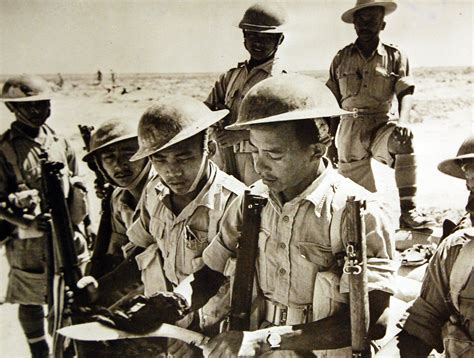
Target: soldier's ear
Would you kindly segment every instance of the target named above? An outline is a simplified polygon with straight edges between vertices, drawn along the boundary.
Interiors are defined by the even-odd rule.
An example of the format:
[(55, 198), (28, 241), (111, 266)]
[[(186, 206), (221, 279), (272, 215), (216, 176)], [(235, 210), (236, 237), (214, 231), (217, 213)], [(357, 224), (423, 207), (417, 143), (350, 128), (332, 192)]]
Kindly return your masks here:
[(319, 143), (314, 143), (316, 144), (312, 144), (313, 148), (313, 155), (314, 159), (319, 160), (325, 155), (327, 148), (325, 144)]
[(217, 144), (215, 140), (211, 139), (212, 140), (208, 140), (207, 147), (208, 145), (208, 154), (209, 158), (211, 158), (216, 154), (217, 148)]
[(382, 23), (381, 30), (382, 32), (384, 30), (386, 26), (386, 22), (385, 21)]

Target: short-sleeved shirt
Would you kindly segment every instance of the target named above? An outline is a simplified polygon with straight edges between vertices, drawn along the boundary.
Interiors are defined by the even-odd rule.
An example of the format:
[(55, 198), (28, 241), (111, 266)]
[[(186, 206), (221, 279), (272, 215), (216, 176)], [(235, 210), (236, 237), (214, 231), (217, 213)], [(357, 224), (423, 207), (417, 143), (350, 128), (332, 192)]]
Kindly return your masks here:
[(126, 245), (129, 241), (126, 234), (127, 230), (131, 225), (133, 221), (136, 204), (135, 199), (127, 189), (118, 187), (113, 190), (110, 203), (111, 209), (110, 216), (111, 214), (111, 238), (107, 254), (117, 256), (123, 256), (122, 246)]
[(156, 243), (163, 257), (165, 274), (168, 280), (175, 285), (179, 284), (182, 280), (202, 267), (201, 253), (215, 235), (225, 209), (235, 197), (246, 188), (241, 182), (218, 169), (216, 165), (209, 161), (210, 169), (210, 176), (208, 181), (195, 199), (191, 202), (176, 216), (170, 209), (170, 189), (163, 184), (158, 176), (152, 179), (146, 187), (146, 192), (140, 203), (140, 215), (127, 232), (129, 239), (138, 246), (145, 248)]
[[(443, 327), (448, 321), (453, 312), (446, 300), (449, 296), (449, 278), (451, 274), (453, 266), (461, 250), (469, 241), (474, 239), (474, 228), (467, 228), (456, 231), (442, 242), (439, 246), (435, 254), (430, 261), (423, 282), (420, 295), (408, 310), (406, 320), (401, 323), (403, 329), (411, 335), (416, 336), (430, 346), (435, 348), (440, 353), (443, 349), (443, 342), (442, 331)], [(466, 306), (470, 306), (470, 316), (465, 316), (469, 325), (467, 329), (470, 333), (471, 337), (474, 337), (474, 319), (473, 300), (474, 274), (471, 273), (470, 277), (467, 281), (466, 287), (470, 288), (471, 296), (465, 304)], [(465, 311), (461, 314), (466, 315)], [(462, 292), (460, 297), (463, 298)]]
[[(264, 63), (254, 67), (249, 70), (248, 61), (238, 63), (237, 67), (233, 68), (222, 74), (219, 77), (207, 98), (204, 102), (207, 106), (213, 110), (222, 109), (226, 108), (230, 110), (229, 118), (226, 119), (226, 125), (234, 123), (237, 119), (241, 103), (244, 97), (253, 86), (265, 79), (279, 73), (283, 72), (281, 66), (276, 59), (272, 58)], [(250, 152), (248, 141), (244, 141), (238, 145), (235, 149), (241, 152)]]
[(346, 110), (351, 111), (356, 108), (362, 112), (370, 114), (387, 114), (391, 107), (393, 96), (401, 93), (411, 87), (415, 86), (414, 79), (410, 75), (408, 59), (398, 48), (392, 45), (385, 44), (380, 41), (372, 56), (366, 59), (362, 54), (356, 44), (351, 44), (339, 51), (333, 60), (330, 69), (330, 76), (326, 84), (339, 100), (341, 107)]
[[(326, 167), (323, 173), (300, 194), (289, 202), (282, 203), (277, 194), (272, 192), (260, 180), (251, 187), (252, 192), (269, 198), (261, 213), (258, 244), (258, 255), (256, 266), (258, 285), (266, 299), (290, 307), (301, 307), (312, 303), (315, 279), (318, 272), (333, 270), (337, 266), (334, 248), (347, 233), (344, 225), (331, 231), (331, 223), (335, 210), (344, 210), (345, 200), (336, 205), (334, 200), (337, 190), (341, 190), (343, 181), (348, 195), (359, 195), (370, 199), (371, 194), (361, 187), (340, 175), (325, 162)], [(369, 288), (393, 293), (393, 273), (395, 269), (393, 262), (394, 247), (391, 238), (391, 231), (387, 217), (376, 202), (371, 199), (367, 203), (367, 208), (364, 218), (367, 235), (367, 245)], [(204, 262), (211, 268), (220, 272), (225, 272), (228, 259), (236, 256), (236, 249), (242, 228), (242, 204), (243, 196), (239, 196), (226, 213), (218, 234), (203, 254)], [(348, 284), (347, 277), (342, 277), (340, 283), (341, 293), (348, 293)], [(344, 214), (340, 222), (344, 222)], [(339, 278), (343, 273), (339, 270)]]

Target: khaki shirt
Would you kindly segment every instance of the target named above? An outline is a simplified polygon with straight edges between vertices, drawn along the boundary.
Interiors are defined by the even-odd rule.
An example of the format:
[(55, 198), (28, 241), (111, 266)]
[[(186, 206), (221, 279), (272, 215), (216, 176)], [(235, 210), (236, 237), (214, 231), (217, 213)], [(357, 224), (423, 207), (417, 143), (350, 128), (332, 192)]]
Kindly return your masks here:
[[(420, 295), (408, 310), (406, 320), (400, 324), (408, 333), (419, 338), (427, 344), (440, 352), (443, 350), (443, 326), (447, 323), (452, 312), (446, 301), (449, 296), (449, 279), (454, 264), (462, 247), (474, 238), (474, 229), (469, 228), (457, 231), (444, 240), (439, 246), (435, 254), (430, 261), (423, 282)], [(459, 303), (461, 312), (468, 321), (468, 325), (467, 329), (470, 333), (471, 337), (474, 337), (474, 274), (471, 273), (470, 277), (467, 282), (465, 290), (461, 292)]]
[[(252, 185), (252, 192), (268, 197), (268, 201), (261, 214), (261, 221), (258, 245), (258, 254), (256, 269), (259, 287), (266, 299), (291, 307), (302, 307), (312, 303), (317, 273), (335, 269), (336, 261), (334, 252), (339, 252), (336, 247), (342, 247), (341, 240), (347, 234), (345, 226), (332, 231), (331, 224), (334, 211), (344, 210), (346, 196), (359, 194), (363, 197), (370, 198), (370, 193), (351, 181), (342, 177), (326, 163), (326, 168), (322, 174), (298, 196), (285, 204), (260, 181)], [(364, 218), (367, 235), (367, 245), (369, 288), (393, 293), (392, 279), (395, 268), (392, 261), (394, 250), (387, 219), (376, 202), (369, 200)], [(236, 256), (236, 250), (242, 227), (242, 202), (243, 196), (239, 196), (226, 213), (221, 226), (220, 232), (204, 252), (203, 256), (205, 264), (217, 271), (223, 272), (228, 270), (228, 259)], [(348, 278), (343, 274), (340, 285), (340, 293), (348, 293)], [(349, 188), (337, 204), (334, 199), (339, 186)], [(340, 269), (337, 276), (341, 277)]]
[(409, 88), (415, 86), (414, 79), (410, 77), (408, 59), (399, 49), (393, 46), (380, 42), (371, 58), (366, 59), (355, 44), (351, 44), (339, 51), (333, 60), (330, 69), (330, 76), (326, 84), (339, 100), (341, 107), (346, 110), (351, 111), (356, 108), (370, 114), (387, 114), (392, 106), (393, 94), (397, 95)]
[[(236, 122), (242, 100), (247, 93), (253, 86), (272, 75), (284, 72), (278, 64), (276, 59), (271, 59), (266, 62), (249, 70), (247, 61), (239, 63), (236, 68), (232, 68), (225, 73), (221, 74), (215, 84), (207, 98), (204, 102), (207, 106), (213, 110), (224, 109), (229, 109), (230, 113), (230, 118), (225, 119), (225, 126)], [(236, 146), (235, 150), (242, 152), (250, 152), (248, 141), (245, 141)]]
[[(209, 244), (216, 233), (225, 210), (236, 196), (245, 190), (245, 185), (218, 169), (216, 165), (210, 161), (210, 173), (209, 180), (195, 199), (185, 207), (181, 213), (177, 216), (170, 210), (169, 189), (161, 182), (159, 177), (153, 178), (148, 184), (139, 205), (140, 215), (127, 232), (128, 238), (136, 245), (147, 249), (143, 252), (136, 257), (139, 268), (142, 272), (142, 279), (145, 286), (145, 294), (150, 295), (157, 292), (167, 290), (167, 281), (176, 286), (189, 275), (197, 271), (203, 267), (202, 252)], [(207, 303), (201, 311), (201, 325), (213, 324), (227, 312), (230, 303), (226, 287), (218, 298)]]
[(111, 208), (111, 238), (107, 254), (115, 256), (123, 256), (122, 247), (129, 242), (126, 232), (133, 222), (133, 219), (136, 206), (135, 200), (127, 189), (116, 187), (112, 193), (110, 204)]

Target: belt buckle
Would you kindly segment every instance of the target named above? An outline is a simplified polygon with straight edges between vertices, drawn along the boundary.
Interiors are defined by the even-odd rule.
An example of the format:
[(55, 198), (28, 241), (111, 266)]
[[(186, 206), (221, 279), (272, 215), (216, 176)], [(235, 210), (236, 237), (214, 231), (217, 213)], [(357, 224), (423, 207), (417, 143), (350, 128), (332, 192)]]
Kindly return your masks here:
[(359, 112), (358, 108), (353, 108), (353, 113), (354, 111), (353, 116), (353, 118), (358, 118), (358, 110)]
[(287, 320), (287, 315), (288, 311), (287, 307), (280, 307), (279, 310), (280, 310), (279, 317), (279, 321), (278, 325), (285, 325)]

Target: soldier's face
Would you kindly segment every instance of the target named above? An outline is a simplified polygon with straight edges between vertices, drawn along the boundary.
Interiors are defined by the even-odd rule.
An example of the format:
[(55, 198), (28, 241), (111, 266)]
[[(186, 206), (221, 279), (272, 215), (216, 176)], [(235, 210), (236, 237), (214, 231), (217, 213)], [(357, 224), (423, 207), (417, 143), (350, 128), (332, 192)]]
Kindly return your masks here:
[(367, 7), (369, 8), (362, 9), (358, 11), (354, 15), (354, 25), (358, 38), (364, 42), (368, 42), (373, 40), (377, 40), (380, 33), (385, 27), (384, 16), (384, 9), (381, 7)]
[(44, 124), (49, 117), (51, 113), (50, 100), (41, 100), (43, 101), (19, 102), (9, 102), (18, 119), (19, 120), (30, 127), (37, 128)]
[(474, 224), (474, 161), (472, 160), (468, 160), (470, 161), (465, 161), (462, 165), (462, 170), (463, 170), (466, 182), (466, 186), (470, 193), (466, 209), (470, 214), (471, 218), (471, 220)]
[(98, 155), (101, 162), (102, 166), (108, 177), (112, 179), (115, 185), (125, 188), (129, 187), (139, 175), (145, 166), (147, 161), (146, 159), (130, 162), (130, 159), (138, 149), (138, 144), (135, 138), (114, 144), (107, 147)]
[(255, 169), (264, 182), (271, 190), (282, 194), (285, 200), (290, 200), (303, 191), (311, 182), (310, 178), (314, 177), (314, 169), (319, 163), (320, 158), (315, 153), (315, 145), (302, 145), (297, 137), (295, 129), (292, 122), (282, 124), (276, 125), (272, 124), (259, 126), (252, 126), (250, 130), (250, 142), (252, 146), (252, 155)]
[(177, 195), (185, 195), (191, 187), (199, 172), (203, 158), (203, 135), (199, 134), (150, 156), (150, 159), (155, 170), (165, 184), (171, 191)]
[(270, 57), (277, 49), (283, 39), (281, 34), (266, 33), (262, 33), (251, 31), (243, 30), (244, 38), (244, 45), (246, 49), (249, 53), (251, 57), (256, 60), (263, 60)]

